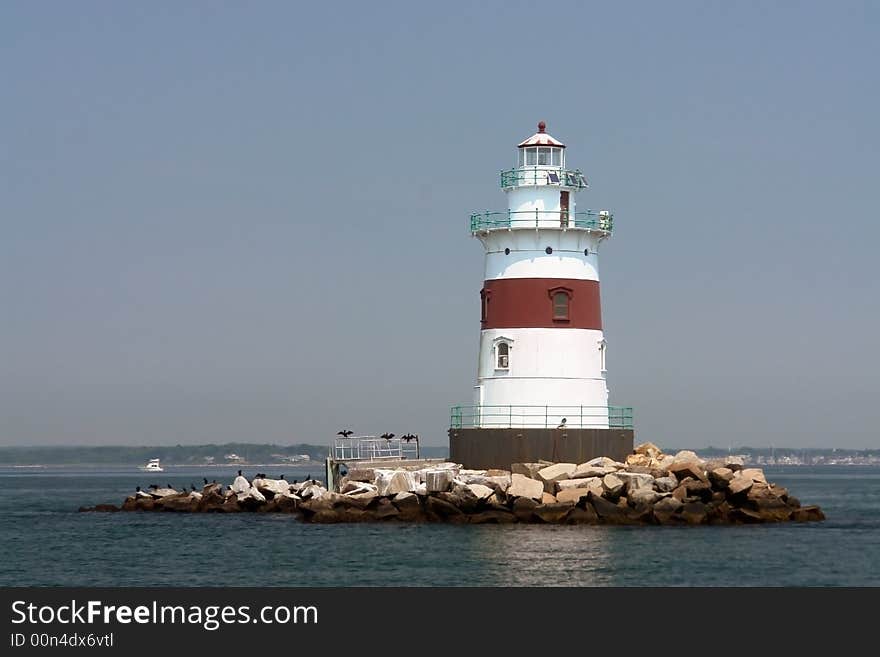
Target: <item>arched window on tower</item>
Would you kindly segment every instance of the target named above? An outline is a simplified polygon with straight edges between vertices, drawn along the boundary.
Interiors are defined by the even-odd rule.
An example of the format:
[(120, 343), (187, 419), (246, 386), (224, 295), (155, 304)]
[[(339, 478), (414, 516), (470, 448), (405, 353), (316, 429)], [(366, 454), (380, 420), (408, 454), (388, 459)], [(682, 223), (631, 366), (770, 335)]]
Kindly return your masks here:
[(549, 290), (549, 294), (552, 304), (552, 317), (553, 321), (566, 322), (570, 320), (570, 308), (572, 296), (572, 290), (568, 288), (560, 287)]
[(495, 372), (507, 372), (510, 370), (511, 358), (511, 354), (513, 347), (513, 339), (503, 336), (498, 336), (493, 341), (492, 352), (493, 364)]

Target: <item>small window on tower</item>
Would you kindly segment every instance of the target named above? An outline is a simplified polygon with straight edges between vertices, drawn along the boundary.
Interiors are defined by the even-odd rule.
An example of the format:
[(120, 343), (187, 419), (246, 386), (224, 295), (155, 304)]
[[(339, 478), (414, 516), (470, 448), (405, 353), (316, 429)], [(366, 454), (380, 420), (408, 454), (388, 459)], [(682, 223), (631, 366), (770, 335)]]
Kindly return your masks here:
[(481, 299), (481, 322), (485, 324), (488, 320), (490, 298), (491, 294), (491, 291), (484, 288), (480, 293)]
[(570, 317), (570, 306), (572, 294), (570, 289), (564, 288), (557, 288), (550, 290), (550, 296), (552, 303), (552, 319), (555, 321), (569, 321)]
[(497, 346), (497, 364), (496, 369), (509, 369), (509, 345), (504, 342), (500, 342)]

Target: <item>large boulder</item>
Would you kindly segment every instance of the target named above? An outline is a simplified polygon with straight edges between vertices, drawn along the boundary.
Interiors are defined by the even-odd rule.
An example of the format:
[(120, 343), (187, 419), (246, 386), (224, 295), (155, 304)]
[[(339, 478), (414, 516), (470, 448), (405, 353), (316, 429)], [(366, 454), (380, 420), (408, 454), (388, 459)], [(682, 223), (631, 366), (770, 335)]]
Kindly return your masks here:
[(461, 510), (456, 505), (430, 494), (426, 501), (426, 508), (429, 513), (429, 519), (436, 520), (445, 520), (455, 522), (466, 518)]
[[(667, 468), (668, 472), (675, 475), (680, 480), (689, 477), (705, 481), (706, 477), (704, 473), (702, 462), (697, 459), (693, 460), (680, 460), (676, 456), (676, 460)], [(692, 455), (693, 452), (686, 452)]]
[(760, 482), (766, 484), (767, 481), (762, 469), (756, 468), (748, 468), (739, 471), (739, 476), (744, 477), (748, 477), (754, 482)]
[(709, 480), (714, 488), (719, 490), (726, 489), (733, 477), (734, 473), (731, 469), (724, 467), (719, 467), (711, 470), (707, 473)]
[[(400, 492), (413, 492), (418, 484), (412, 472), (400, 469), (394, 470), (387, 470), (377, 469), (375, 483), (377, 490), (379, 496), (389, 496), (394, 495)], [(443, 472), (451, 473), (453, 471), (447, 470), (443, 470)]]
[(515, 463), (511, 465), (511, 474), (519, 474), (532, 479), (538, 479), (538, 472), (547, 466), (547, 463)]
[[(624, 481), (616, 474), (609, 474), (602, 478), (602, 484), (605, 491), (605, 496), (612, 498), (618, 497), (622, 494), (624, 487)], [(596, 511), (599, 512), (598, 506)]]
[(582, 478), (563, 480), (558, 483), (559, 491), (577, 488), (584, 488), (597, 487), (601, 488), (602, 484), (602, 479), (598, 477), (590, 477), (586, 478)]
[(825, 520), (825, 516), (821, 509), (817, 506), (803, 506), (792, 511), (791, 519), (798, 522), (819, 521)]
[(652, 505), (664, 496), (650, 488), (641, 488), (628, 492), (627, 495), (628, 500), (635, 506), (642, 505)]
[(570, 478), (577, 468), (577, 464), (571, 463), (558, 463), (545, 467), (538, 471), (537, 478), (544, 482), (545, 491), (549, 493), (555, 493), (556, 487), (556, 482)]
[(708, 516), (707, 506), (701, 502), (689, 502), (684, 505), (680, 512), (680, 516), (689, 524), (693, 525), (704, 524), (707, 522)]
[(607, 500), (600, 496), (596, 496), (591, 493), (589, 497), (589, 501), (595, 510), (601, 522), (611, 524), (623, 524), (629, 521), (625, 509), (612, 502)]
[(544, 492), (544, 482), (530, 478), (518, 473), (514, 473), (511, 477), (511, 485), (507, 492), (508, 496), (517, 497), (526, 497), (535, 500), (540, 500)]
[(631, 491), (642, 489), (652, 489), (654, 480), (654, 477), (649, 474), (626, 472), (621, 471), (614, 475), (624, 482), (626, 494), (629, 495)]
[(591, 478), (596, 477), (600, 478), (605, 476), (607, 474), (615, 473), (619, 470), (616, 468), (590, 465), (586, 464), (580, 464), (573, 474), (571, 475), (571, 479)]
[(514, 515), (522, 522), (530, 522), (531, 520), (533, 510), (537, 507), (538, 503), (530, 497), (523, 496), (515, 499), (512, 508)]
[(507, 524), (518, 522), (517, 516), (507, 510), (493, 509), (489, 509), (481, 512), (470, 515), (468, 519), (469, 523), (474, 524)]
[(250, 483), (243, 475), (238, 475), (234, 480), (231, 486), (232, 491), (236, 494), (247, 493), (251, 487)]
[(653, 513), (655, 520), (661, 524), (669, 524), (675, 521), (677, 513), (682, 509), (683, 505), (681, 501), (673, 497), (666, 497), (655, 503), (653, 507)]
[(680, 485), (676, 476), (666, 476), (664, 477), (655, 478), (653, 484), (656, 490), (661, 493), (671, 492)]
[(572, 508), (566, 516), (564, 520), (565, 524), (594, 524), (598, 523), (598, 516), (592, 504), (588, 501), (584, 501), (583, 508), (579, 506)]
[(625, 464), (616, 461), (606, 456), (601, 456), (590, 460), (581, 465), (604, 467), (613, 468), (617, 470), (625, 468)]
[(494, 494), (494, 490), (487, 486), (480, 484), (473, 483), (471, 484), (466, 484), (466, 488), (479, 500), (485, 500)]
[(263, 495), (270, 498), (276, 495), (290, 495), (290, 485), (285, 479), (254, 478), (252, 485)]
[(633, 450), (634, 454), (645, 455), (651, 458), (656, 458), (662, 454), (662, 450), (654, 444), (650, 442), (646, 442), (638, 445)]
[(733, 496), (745, 493), (750, 490), (754, 483), (750, 476), (742, 476), (741, 471), (735, 473), (733, 477), (728, 481), (727, 491), (729, 495)]
[(564, 503), (556, 502), (550, 503), (540, 504), (533, 509), (533, 517), (536, 517), (545, 523), (554, 524), (562, 521), (573, 507), (573, 503)]
[(644, 454), (632, 454), (627, 456), (625, 462), (628, 467), (642, 467), (649, 468), (652, 460), (650, 457)]
[(584, 499), (588, 497), (592, 489), (588, 488), (567, 488), (559, 491), (556, 496), (557, 503), (571, 503), (578, 504)]
[(452, 469), (443, 468), (441, 469), (433, 469), (424, 471), (425, 482), (425, 486), (428, 493), (444, 492), (449, 490), (452, 485), (455, 473)]

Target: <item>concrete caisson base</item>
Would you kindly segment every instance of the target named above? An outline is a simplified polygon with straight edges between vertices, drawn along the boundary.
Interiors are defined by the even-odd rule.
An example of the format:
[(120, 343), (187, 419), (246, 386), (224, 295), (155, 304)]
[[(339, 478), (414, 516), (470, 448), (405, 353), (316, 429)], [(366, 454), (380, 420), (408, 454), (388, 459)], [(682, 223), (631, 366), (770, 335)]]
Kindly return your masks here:
[(607, 456), (621, 462), (632, 452), (634, 443), (634, 431), (630, 429), (571, 429), (517, 428), (463, 428), (449, 430), (449, 442), (450, 460), (470, 469), (483, 469), (494, 468), (509, 469), (512, 463), (540, 461), (582, 463), (600, 456)]

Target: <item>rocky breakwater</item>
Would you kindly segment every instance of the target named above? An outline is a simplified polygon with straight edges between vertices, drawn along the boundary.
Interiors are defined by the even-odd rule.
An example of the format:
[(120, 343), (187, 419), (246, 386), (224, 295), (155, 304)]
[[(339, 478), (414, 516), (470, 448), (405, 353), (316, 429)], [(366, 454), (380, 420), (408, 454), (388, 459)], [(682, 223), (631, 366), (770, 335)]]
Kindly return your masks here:
[[(464, 523), (636, 524), (685, 525), (757, 523), (824, 520), (824, 514), (818, 506), (804, 506), (785, 489), (768, 481), (761, 469), (747, 468), (736, 458), (705, 461), (689, 450), (668, 456), (650, 442), (638, 446), (623, 464), (603, 456), (581, 464), (540, 462), (512, 464), (511, 470), (468, 470), (451, 463), (396, 469), (353, 469), (340, 481), (339, 492), (328, 491), (314, 481), (300, 483), (257, 476), (252, 482), (240, 475), (225, 491), (218, 484), (209, 484), (200, 492), (180, 492), (170, 489), (141, 490), (124, 501), (121, 511), (256, 512), (294, 513), (302, 522), (321, 523), (392, 521)], [(107, 504), (86, 510), (116, 510)]]

